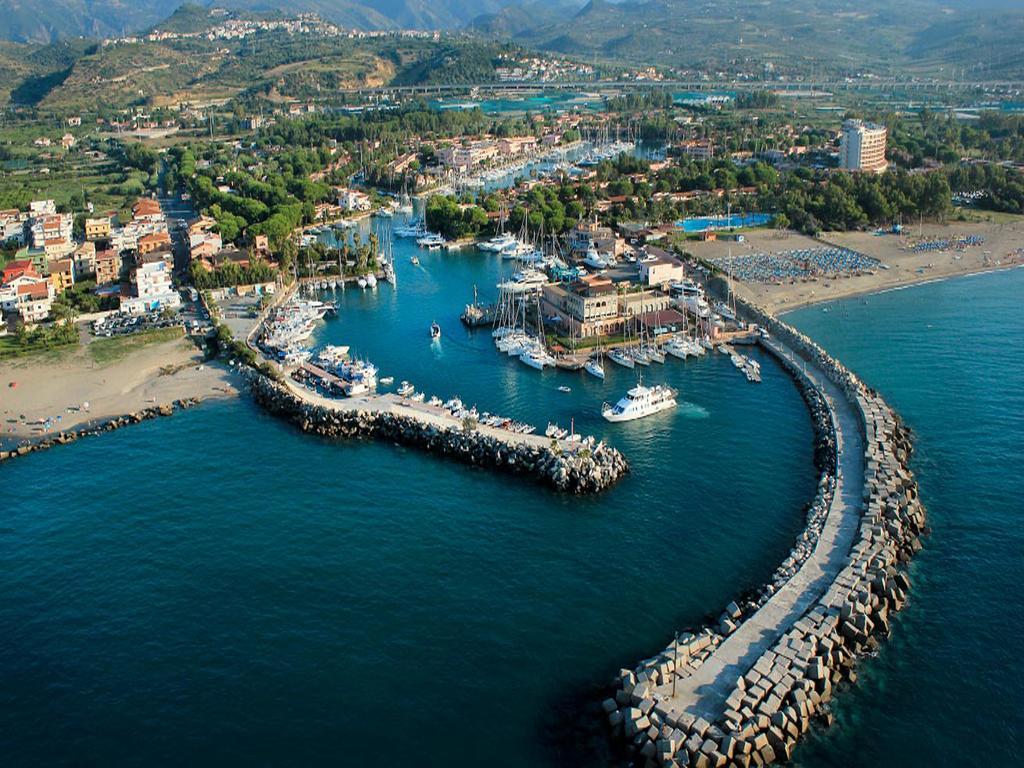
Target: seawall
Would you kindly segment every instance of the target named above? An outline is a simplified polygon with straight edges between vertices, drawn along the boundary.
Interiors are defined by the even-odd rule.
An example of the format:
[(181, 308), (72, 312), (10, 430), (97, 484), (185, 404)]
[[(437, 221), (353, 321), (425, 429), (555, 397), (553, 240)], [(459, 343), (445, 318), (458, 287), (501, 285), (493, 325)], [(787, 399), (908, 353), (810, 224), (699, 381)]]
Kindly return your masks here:
[(604, 444), (566, 448), (556, 441), (518, 439), (511, 432), (507, 438), (491, 434), (481, 428), (467, 428), (453, 418), (449, 424), (429, 420), (411, 410), (406, 414), (393, 412), (389, 407), (372, 408), (347, 406), (344, 401), (333, 401), (328, 405), (304, 399), (286, 385), (278, 383), (259, 373), (250, 376), (250, 386), (255, 400), (271, 413), (293, 423), (305, 432), (331, 438), (371, 438), (391, 441), (455, 459), (463, 463), (529, 477), (565, 493), (584, 494), (600, 492), (611, 486), (629, 471), (628, 464), (620, 452)]
[(806, 336), (754, 306), (741, 304), (743, 316), (769, 330), (773, 338), (762, 343), (793, 376), (810, 409), (815, 433), (815, 458), (820, 474), (817, 495), (807, 511), (806, 525), (789, 556), (760, 590), (727, 606), (715, 624), (679, 635), (661, 652), (618, 674), (614, 694), (603, 705), (614, 738), (624, 740), (641, 765), (746, 766), (785, 762), (814, 719), (831, 723), (829, 706), (836, 684), (856, 679), (855, 660), (875, 648), (889, 630), (890, 614), (903, 608), (910, 585), (904, 566), (918, 550), (926, 519), (908, 463), (911, 450), (910, 434), (884, 400)]

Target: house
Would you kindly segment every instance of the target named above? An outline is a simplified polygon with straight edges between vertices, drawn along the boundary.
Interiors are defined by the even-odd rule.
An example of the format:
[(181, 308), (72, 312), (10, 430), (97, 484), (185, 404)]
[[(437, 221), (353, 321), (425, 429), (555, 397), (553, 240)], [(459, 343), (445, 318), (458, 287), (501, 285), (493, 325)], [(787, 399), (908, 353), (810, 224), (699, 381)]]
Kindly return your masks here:
[(663, 287), (669, 283), (681, 281), (685, 276), (684, 264), (676, 257), (660, 248), (648, 246), (645, 250), (645, 257), (638, 259), (639, 275), (641, 283), (650, 287)]
[(108, 249), (97, 253), (95, 257), (95, 272), (97, 285), (105, 285), (118, 282), (120, 279), (120, 275), (122, 263), (120, 253), (113, 249)]
[(210, 256), (199, 259), (199, 263), (206, 269), (211, 271), (228, 263), (233, 263), (243, 269), (247, 269), (250, 265), (249, 257), (247, 253), (232, 247), (231, 249), (223, 250)]
[(14, 242), (18, 244), (24, 244), (25, 238), (25, 223), (27, 220), (27, 216), (17, 209), (6, 210), (0, 211), (0, 242), (6, 243), (10, 242)]
[(75, 280), (81, 280), (89, 276), (93, 276), (96, 271), (96, 247), (94, 242), (87, 241), (78, 245), (73, 254)]
[(165, 218), (161, 208), (159, 202), (150, 198), (139, 198), (132, 208), (132, 212), (133, 220), (138, 221), (162, 222)]
[(34, 324), (45, 320), (49, 317), (54, 296), (54, 290), (51, 282), (43, 278), (22, 275), (0, 287), (0, 308), (4, 313), (15, 314), (26, 324)]
[(68, 150), (72, 148), (76, 145), (76, 139), (71, 133), (67, 133), (62, 136), (61, 143), (63, 149)]
[(253, 239), (253, 249), (256, 255), (261, 258), (268, 258), (271, 254), (269, 244), (269, 240), (267, 236), (263, 234), (258, 234)]
[(132, 287), (132, 297), (122, 298), (121, 309), (131, 314), (144, 314), (150, 312), (178, 308), (181, 304), (181, 297), (171, 284), (171, 266), (161, 259), (147, 260), (132, 271), (131, 277)]
[(89, 218), (85, 219), (85, 239), (92, 241), (109, 239), (111, 235), (112, 225), (111, 219), (108, 215), (103, 217)]
[(72, 245), (73, 219), (70, 214), (42, 213), (30, 215), (29, 228), (32, 246), (36, 248), (43, 248), (48, 241), (61, 241), (67, 244)]
[(137, 250), (140, 256), (152, 252), (158, 249), (171, 246), (171, 239), (169, 233), (165, 231), (159, 231), (140, 236), (137, 240)]
[(79, 116), (69, 116), (67, 119), (67, 125), (70, 127), (76, 127), (81, 126), (82, 122), (82, 118)]
[(54, 238), (45, 240), (43, 247), (43, 251), (47, 260), (60, 259), (66, 257), (75, 251), (75, 245), (73, 241), (60, 238)]
[(48, 265), (48, 272), (50, 281), (56, 294), (60, 294), (74, 286), (74, 261), (70, 258), (51, 260)]
[(342, 189), (338, 191), (338, 203), (341, 208), (348, 211), (366, 211), (372, 209), (372, 204), (369, 196), (362, 192), (350, 189)]
[(1, 283), (6, 284), (24, 275), (34, 278), (40, 277), (35, 270), (32, 260), (28, 259), (20, 259), (8, 263), (3, 269)]

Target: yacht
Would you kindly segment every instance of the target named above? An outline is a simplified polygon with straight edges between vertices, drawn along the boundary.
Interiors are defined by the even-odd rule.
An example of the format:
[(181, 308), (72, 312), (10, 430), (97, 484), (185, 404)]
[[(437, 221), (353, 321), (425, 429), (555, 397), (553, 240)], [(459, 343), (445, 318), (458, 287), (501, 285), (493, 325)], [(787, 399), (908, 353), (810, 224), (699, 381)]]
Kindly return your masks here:
[(625, 396), (615, 405), (604, 404), (601, 411), (603, 417), (610, 422), (623, 422), (643, 418), (675, 407), (677, 403), (675, 399), (676, 391), (664, 385), (656, 385), (652, 387), (644, 387), (642, 381), (637, 386), (629, 390)]
[(650, 361), (655, 363), (664, 364), (666, 357), (664, 352), (660, 347), (654, 346), (647, 346), (644, 350)]
[(377, 285), (377, 281), (376, 277), (372, 272), (368, 272), (365, 276), (365, 282), (369, 288), (375, 288)]
[(525, 351), (519, 357), (520, 361), (538, 370), (542, 370), (546, 367), (555, 365), (555, 359), (539, 345), (536, 345)]
[(501, 234), (485, 242), (479, 244), (478, 249), (491, 252), (502, 252), (519, 244), (518, 240), (515, 236), (508, 234)]
[(536, 291), (548, 282), (548, 277), (543, 272), (529, 267), (517, 272), (513, 275), (511, 280), (505, 281), (498, 285), (498, 289), (514, 293), (520, 293)]
[(425, 247), (429, 249), (438, 249), (445, 244), (446, 241), (442, 235), (435, 233), (428, 233), (415, 240), (420, 247)]
[(402, 226), (398, 226), (393, 229), (393, 234), (398, 237), (409, 238), (418, 238), (428, 234), (423, 220), (414, 220)]
[(703, 318), (709, 318), (711, 313), (703, 288), (689, 277), (684, 280), (671, 284), (669, 294), (673, 304), (684, 309), (694, 315)]
[(622, 349), (617, 348), (609, 351), (607, 355), (611, 361), (621, 366), (632, 369), (635, 365), (635, 361), (634, 358)]
[(394, 383), (394, 376), (388, 376), (380, 379), (379, 381), (380, 385), (389, 386)]
[(605, 371), (601, 360), (599, 356), (594, 356), (589, 358), (584, 367), (588, 373), (602, 380), (605, 378)]
[(593, 244), (591, 244), (587, 251), (582, 263), (592, 269), (599, 270), (607, 269), (609, 265), (608, 261), (598, 253)]
[(687, 340), (677, 337), (668, 341), (665, 346), (665, 351), (669, 354), (679, 359), (684, 360), (693, 353), (690, 344)]
[(649, 366), (651, 362), (651, 359), (646, 349), (636, 348), (629, 353), (635, 363), (644, 366)]
[(441, 330), (440, 326), (436, 322), (432, 322), (430, 329), (430, 333), (431, 339), (436, 340), (440, 339), (441, 335)]

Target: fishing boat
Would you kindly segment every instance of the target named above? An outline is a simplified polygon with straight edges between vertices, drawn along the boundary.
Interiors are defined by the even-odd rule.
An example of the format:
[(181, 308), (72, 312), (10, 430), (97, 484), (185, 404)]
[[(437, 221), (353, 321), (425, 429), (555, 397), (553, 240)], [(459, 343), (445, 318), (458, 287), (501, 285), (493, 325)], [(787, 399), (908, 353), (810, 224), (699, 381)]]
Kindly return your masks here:
[(676, 391), (666, 385), (656, 385), (652, 387), (645, 387), (641, 380), (639, 384), (631, 389), (613, 406), (606, 403), (602, 406), (601, 413), (606, 420), (612, 422), (622, 422), (634, 420), (650, 416), (674, 408), (677, 404), (675, 399)]
[(441, 336), (441, 330), (440, 326), (436, 322), (432, 322), (430, 329), (430, 335), (433, 340), (438, 340)]
[(621, 366), (631, 369), (635, 367), (635, 359), (625, 351), (619, 348), (615, 348), (608, 352), (607, 357), (613, 362)]

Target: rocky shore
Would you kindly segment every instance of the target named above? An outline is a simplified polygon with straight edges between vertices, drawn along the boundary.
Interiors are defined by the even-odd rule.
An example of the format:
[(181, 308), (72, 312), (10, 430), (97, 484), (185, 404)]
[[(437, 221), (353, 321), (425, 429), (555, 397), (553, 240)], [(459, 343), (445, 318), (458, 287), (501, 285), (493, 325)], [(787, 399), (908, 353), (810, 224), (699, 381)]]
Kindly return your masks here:
[(628, 472), (628, 465), (621, 452), (602, 444), (592, 449), (564, 450), (554, 447), (541, 447), (485, 434), (478, 430), (461, 426), (442, 427), (417, 418), (383, 411), (346, 410), (340, 402), (338, 408), (329, 408), (304, 401), (286, 387), (256, 372), (249, 379), (254, 400), (269, 412), (291, 422), (305, 432), (331, 438), (375, 438), (394, 442), (454, 458), (466, 464), (491, 468), (533, 478), (563, 492), (575, 494), (596, 493), (608, 488)]
[(152, 406), (132, 413), (87, 423), (80, 427), (57, 432), (44, 438), (27, 442), (11, 450), (0, 452), (0, 462), (49, 449), (56, 446), (70, 444), (80, 439), (114, 431), (123, 427), (164, 416), (169, 416), (177, 411), (193, 407), (201, 402), (201, 398), (194, 397), (179, 399), (169, 403)]
[[(770, 331), (774, 340), (764, 343), (796, 380), (811, 411), (815, 432), (815, 460), (821, 474), (816, 497), (807, 512), (807, 524), (791, 553), (761, 590), (728, 605), (714, 625), (682, 634), (661, 653), (618, 675), (614, 695), (602, 703), (614, 738), (624, 740), (639, 764), (649, 766), (742, 767), (788, 761), (796, 743), (815, 720), (830, 724), (829, 704), (838, 683), (856, 681), (856, 659), (875, 650), (889, 631), (890, 614), (903, 608), (910, 585), (904, 566), (921, 547), (920, 537), (925, 531), (925, 516), (908, 463), (911, 451), (910, 433), (880, 396), (807, 337), (759, 308), (744, 304), (743, 315)], [(712, 722), (669, 703), (654, 690), (677, 676), (685, 677), (712, 658), (719, 646), (795, 575), (815, 547), (830, 506), (835, 487), (837, 459), (835, 427), (826, 399), (803, 371), (784, 354), (779, 342), (819, 369), (843, 391), (859, 418), (865, 450), (863, 461), (865, 470), (862, 514), (854, 542), (838, 574), (809, 609), (784, 628), (777, 642), (739, 670), (720, 716)]]

